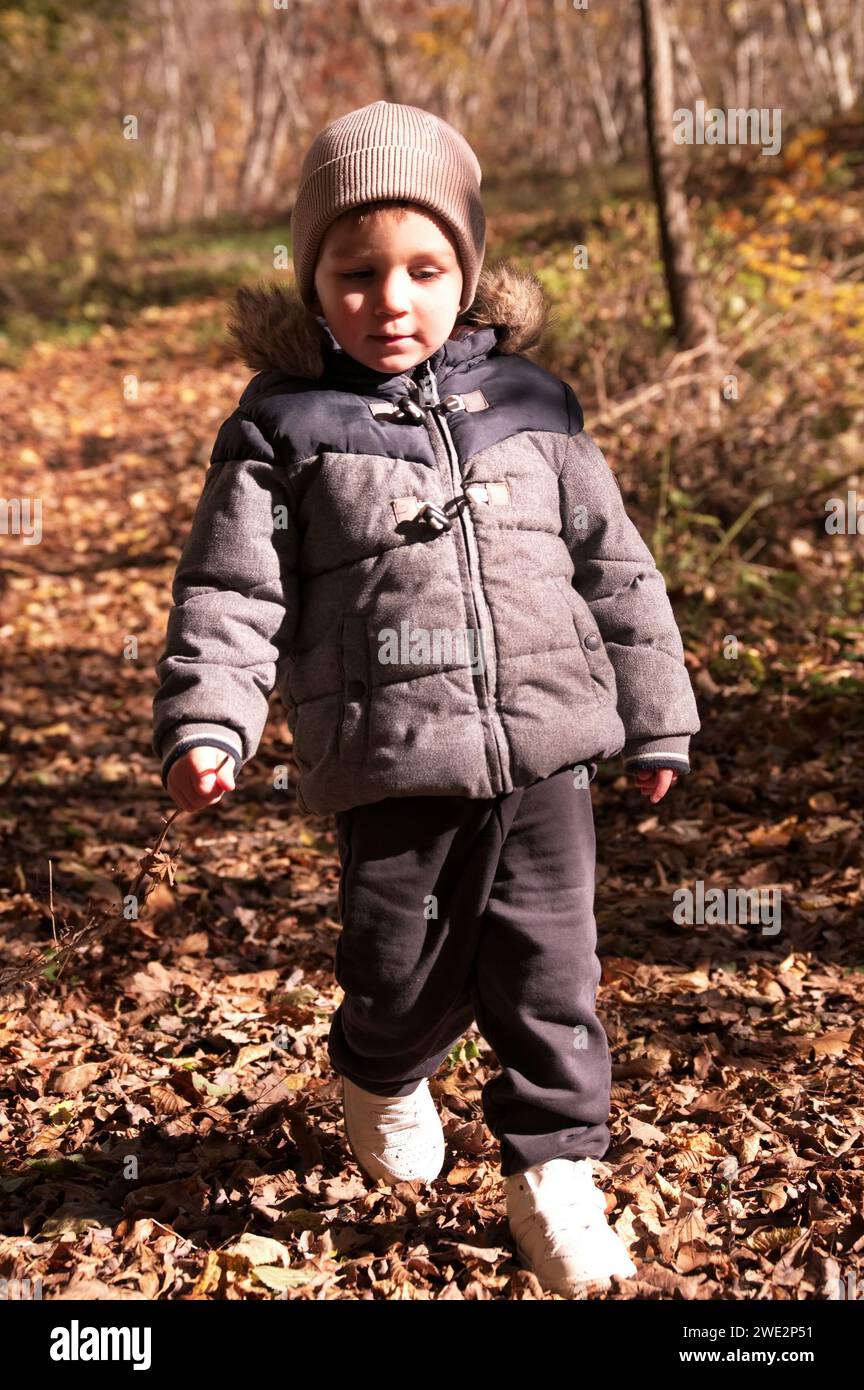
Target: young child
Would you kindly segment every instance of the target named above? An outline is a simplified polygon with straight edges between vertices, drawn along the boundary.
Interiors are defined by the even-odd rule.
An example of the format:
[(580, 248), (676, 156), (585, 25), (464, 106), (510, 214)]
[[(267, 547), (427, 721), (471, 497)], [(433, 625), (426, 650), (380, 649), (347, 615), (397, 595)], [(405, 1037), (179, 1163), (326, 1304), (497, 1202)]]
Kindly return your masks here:
[(292, 222), (296, 292), (274, 287), (237, 291), (233, 341), (255, 375), (221, 429), (178, 569), (154, 708), (154, 749), (173, 800), (189, 811), (217, 802), (258, 748), (275, 686), (293, 732), (298, 805), (309, 816), (335, 815), (341, 866), (336, 978), (344, 993), (329, 1036), (329, 1059), (342, 1080), (346, 1137), (357, 1162), (372, 1179), (433, 1181), (445, 1159), (441, 1122), (427, 1082), (474, 1019), (500, 1067), (482, 1089), (483, 1118), (499, 1141), (508, 1215), (518, 1256), (551, 1291), (580, 1296), (636, 1269), (608, 1222), (590, 1166), (609, 1146), (610, 1053), (594, 1004), (600, 974), (593, 909), (595, 842), (590, 784), (598, 763), (619, 754), (653, 803), (689, 768), (689, 740), (701, 726), (664, 580), (624, 507), (615, 477), (587, 432), (572, 388), (523, 354), (539, 340), (548, 312), (539, 281), (505, 262), (484, 271), (485, 230), (478, 159), (458, 131), (421, 108), (378, 101), (329, 124), (306, 152)]

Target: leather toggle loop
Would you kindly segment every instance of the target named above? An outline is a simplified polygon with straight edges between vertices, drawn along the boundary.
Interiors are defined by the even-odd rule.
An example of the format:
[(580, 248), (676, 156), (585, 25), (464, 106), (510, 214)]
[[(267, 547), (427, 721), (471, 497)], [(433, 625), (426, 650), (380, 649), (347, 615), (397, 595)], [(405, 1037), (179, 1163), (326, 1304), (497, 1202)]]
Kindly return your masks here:
[(397, 524), (408, 522), (426, 525), (432, 530), (438, 533), (452, 529), (452, 523), (448, 513), (452, 512), (458, 514), (467, 500), (463, 495), (452, 498), (442, 504), (419, 499), (410, 495), (391, 499), (391, 504)]

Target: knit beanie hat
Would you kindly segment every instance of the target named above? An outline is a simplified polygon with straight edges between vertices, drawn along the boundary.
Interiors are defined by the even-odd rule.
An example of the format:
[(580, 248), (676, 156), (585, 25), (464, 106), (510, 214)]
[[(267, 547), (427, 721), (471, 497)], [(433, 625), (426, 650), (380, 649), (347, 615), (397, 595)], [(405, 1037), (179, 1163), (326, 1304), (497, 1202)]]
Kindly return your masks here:
[(463, 277), (460, 312), (469, 307), (474, 298), (485, 251), (486, 220), (480, 196), (481, 166), (466, 139), (444, 120), (421, 108), (379, 100), (333, 121), (317, 135), (304, 157), (291, 223), (293, 260), (299, 295), (310, 310), (314, 305), (314, 276), (319, 248), (329, 225), (347, 209), (376, 199), (410, 200), (430, 209), (448, 225), (457, 246)]

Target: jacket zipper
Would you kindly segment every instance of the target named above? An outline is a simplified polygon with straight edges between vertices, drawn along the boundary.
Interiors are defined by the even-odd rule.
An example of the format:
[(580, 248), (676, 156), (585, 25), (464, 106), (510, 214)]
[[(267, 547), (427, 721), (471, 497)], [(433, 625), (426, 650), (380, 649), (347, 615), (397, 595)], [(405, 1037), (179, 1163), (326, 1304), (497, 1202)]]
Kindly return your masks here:
[[(492, 622), (482, 585), (476, 536), (468, 505), (457, 505), (467, 556), (475, 624), (480, 645), (484, 700), (484, 708), (489, 708), (502, 786), (504, 776), (495, 710), (496, 670)], [(459, 466), (458, 454), (448, 426), (439, 409), (440, 399), (435, 374), (427, 360), (419, 379), (419, 404), (430, 412), (437, 425), (444, 444), (451, 472), (451, 482), (455, 496), (459, 498), (463, 492), (463, 480)], [(479, 616), (482, 610), (485, 620), (482, 624)]]

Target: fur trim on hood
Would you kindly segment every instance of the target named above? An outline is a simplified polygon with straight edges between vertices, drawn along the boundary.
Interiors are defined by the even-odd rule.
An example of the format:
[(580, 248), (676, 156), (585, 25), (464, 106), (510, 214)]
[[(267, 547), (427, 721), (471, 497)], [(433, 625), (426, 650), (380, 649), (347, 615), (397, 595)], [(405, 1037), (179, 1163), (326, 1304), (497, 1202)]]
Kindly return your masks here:
[[(322, 375), (325, 332), (310, 309), (304, 304), (295, 288), (261, 282), (254, 288), (242, 286), (236, 291), (228, 323), (228, 340), (236, 355), (255, 371), (278, 369), (298, 378), (316, 379)], [(508, 261), (502, 260), (481, 272), (474, 301), (457, 319), (452, 337), (477, 328), (494, 327), (497, 331), (497, 350), (505, 355), (525, 352), (538, 344), (551, 316), (543, 287), (533, 273), (525, 271)]]

